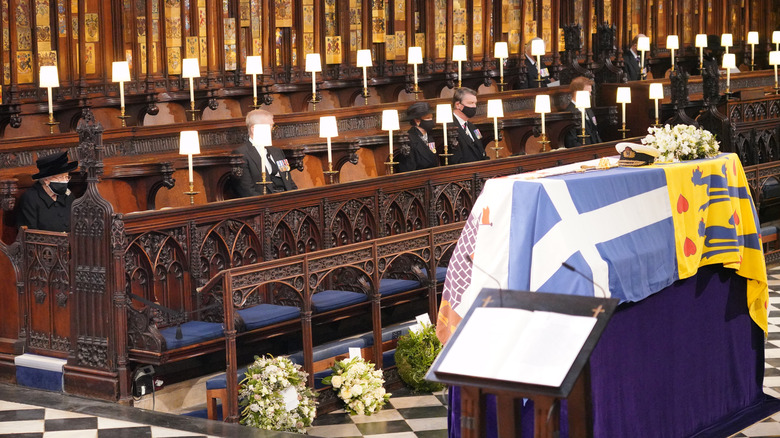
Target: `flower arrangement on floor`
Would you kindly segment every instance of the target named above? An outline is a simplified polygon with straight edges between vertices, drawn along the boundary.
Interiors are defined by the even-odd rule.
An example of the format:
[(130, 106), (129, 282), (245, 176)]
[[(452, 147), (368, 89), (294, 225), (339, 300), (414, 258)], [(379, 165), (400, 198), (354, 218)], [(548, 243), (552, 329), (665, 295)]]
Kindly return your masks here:
[(442, 390), (445, 385), (425, 380), (425, 375), (442, 349), (442, 345), (435, 333), (435, 326), (431, 324), (423, 324), (421, 329), (416, 333), (412, 331), (398, 339), (395, 355), (395, 359), (400, 378), (410, 387), (419, 392), (432, 392)]
[(323, 379), (323, 383), (332, 385), (337, 394), (346, 404), (345, 408), (348, 413), (355, 415), (370, 415), (379, 411), (390, 397), (384, 388), (383, 370), (376, 370), (373, 364), (360, 357), (344, 359), (335, 363), (331, 369), (333, 374)]
[(713, 157), (719, 153), (719, 144), (713, 134), (706, 130), (690, 125), (676, 125), (672, 127), (666, 125), (662, 127), (648, 127), (649, 134), (641, 141), (644, 144), (658, 149), (661, 161), (677, 161)]
[(241, 423), (259, 429), (305, 433), (305, 429), (310, 426), (316, 415), (316, 404), (314, 392), (306, 386), (307, 373), (287, 358), (283, 357), (256, 357), (254, 363), (249, 366), (240, 389), (240, 405), (243, 409)]

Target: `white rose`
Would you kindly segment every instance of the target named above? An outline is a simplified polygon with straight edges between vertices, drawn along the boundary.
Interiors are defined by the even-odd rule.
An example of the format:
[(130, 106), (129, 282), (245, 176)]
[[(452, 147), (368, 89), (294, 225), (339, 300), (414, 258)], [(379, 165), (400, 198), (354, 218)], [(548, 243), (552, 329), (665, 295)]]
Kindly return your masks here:
[(364, 393), (364, 389), (362, 385), (356, 385), (356, 386), (352, 388), (352, 392), (355, 396), (359, 396)]
[(337, 375), (332, 377), (331, 383), (334, 388), (338, 388), (342, 385), (343, 381), (343, 377)]

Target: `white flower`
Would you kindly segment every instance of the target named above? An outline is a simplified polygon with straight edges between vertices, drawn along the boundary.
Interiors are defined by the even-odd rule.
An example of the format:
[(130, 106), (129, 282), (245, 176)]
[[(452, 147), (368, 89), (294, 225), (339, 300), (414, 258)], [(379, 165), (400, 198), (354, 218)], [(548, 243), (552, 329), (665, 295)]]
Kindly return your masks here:
[(336, 375), (332, 377), (331, 383), (334, 388), (340, 388), (343, 382), (343, 378), (341, 376), (337, 375)]

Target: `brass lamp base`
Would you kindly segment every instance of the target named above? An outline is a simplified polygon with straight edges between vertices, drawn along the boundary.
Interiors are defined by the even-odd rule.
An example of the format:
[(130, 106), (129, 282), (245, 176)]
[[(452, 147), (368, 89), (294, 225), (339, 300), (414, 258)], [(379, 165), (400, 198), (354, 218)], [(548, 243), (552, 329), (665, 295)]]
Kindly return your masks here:
[(194, 198), (196, 195), (200, 193), (201, 192), (194, 191), (194, 182), (190, 182), (189, 185), (189, 191), (185, 192), (184, 193), (184, 194), (189, 196), (190, 198), (190, 204), (194, 206)]
[(50, 134), (54, 134), (54, 126), (59, 125), (59, 122), (54, 120), (53, 114), (51, 112), (49, 115), (49, 121), (44, 124), (48, 125), (50, 128)]
[(622, 128), (617, 130), (622, 133), (622, 137), (623, 139), (627, 138), (627, 133), (630, 132), (630, 129), (627, 129), (625, 124), (626, 123), (622, 124)]
[(340, 172), (337, 170), (333, 170), (332, 163), (333, 162), (329, 162), (328, 170), (327, 171), (323, 171), (323, 173), (329, 177), (329, 182), (331, 185), (334, 184), (334, 180), (335, 176)]
[(577, 136), (580, 140), (581, 145), (586, 145), (587, 141), (588, 139), (589, 141), (590, 136), (586, 135), (583, 131), (583, 134)]
[(542, 146), (539, 152), (549, 152), (551, 149), (549, 147), (550, 142), (546, 134), (547, 133), (542, 133), (540, 137), (539, 144)]
[(448, 162), (449, 157), (453, 156), (453, 154), (448, 153), (444, 152), (446, 153), (440, 153), (439, 155), (440, 157), (444, 157), (445, 161), (445, 165), (446, 165), (450, 164)]

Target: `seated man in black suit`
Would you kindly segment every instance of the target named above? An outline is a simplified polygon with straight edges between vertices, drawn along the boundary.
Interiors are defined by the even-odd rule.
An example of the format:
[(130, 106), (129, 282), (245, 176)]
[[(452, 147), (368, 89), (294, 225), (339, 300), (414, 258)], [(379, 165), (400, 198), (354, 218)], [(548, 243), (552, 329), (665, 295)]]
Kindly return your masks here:
[(412, 126), (408, 131), (410, 150), (408, 154), (398, 154), (399, 170), (401, 172), (430, 168), (438, 166), (439, 160), (432, 134), (435, 123), (433, 119), (433, 111), (427, 102), (416, 102), (407, 109), (406, 118)]
[(468, 120), (476, 116), (477, 106), (477, 92), (465, 87), (457, 89), (453, 96), (453, 122), (457, 125), (458, 139), (458, 146), (452, 150), (453, 157), (451, 161), (453, 164), (470, 162), (483, 160), (487, 159), (480, 130), (472, 123)]
[[(642, 68), (640, 68), (641, 58), (637, 51), (637, 46), (639, 37), (645, 37), (645, 34), (638, 34), (632, 39), (630, 47), (623, 52), (624, 70), (629, 81), (641, 80), (642, 76)], [(645, 64), (647, 63), (647, 59), (645, 59)]]
[[(593, 144), (602, 142), (597, 127), (597, 122), (594, 114), (591, 108), (587, 108), (585, 116), (585, 132), (587, 144)], [(592, 87), (593, 83), (591, 79), (581, 76), (572, 80), (570, 87), (573, 100), (577, 91), (584, 90), (592, 94)], [(577, 136), (582, 134), (582, 128), (574, 126), (566, 135), (564, 142), (566, 148), (576, 147), (581, 145), (581, 139)], [(576, 108), (575, 104), (573, 101), (568, 104), (567, 110), (572, 112), (576, 115), (578, 120), (581, 120), (581, 114), (580, 109)]]
[[(543, 41), (542, 39), (537, 37), (527, 42), (525, 48), (526, 87), (527, 88), (534, 88), (546, 86), (550, 83), (550, 78), (549, 71), (540, 58), (540, 65), (538, 70), (536, 63), (536, 57), (532, 55), (532, 44), (534, 40)], [(542, 81), (538, 83), (539, 73), (540, 71)]]
[[(268, 124), (273, 126), (273, 114), (264, 110), (255, 110), (248, 113), (246, 119), (246, 124), (248, 131), (249, 139), (233, 153), (244, 155), (245, 162), (242, 166), (242, 172), (240, 177), (232, 179), (232, 186), (236, 195), (240, 197), (263, 195), (263, 188), (261, 171), (262, 165), (258, 149), (252, 144), (253, 126), (259, 124)], [(290, 174), (290, 167), (283, 151), (279, 148), (266, 146), (266, 181), (271, 182), (267, 186), (269, 193), (298, 189)]]

